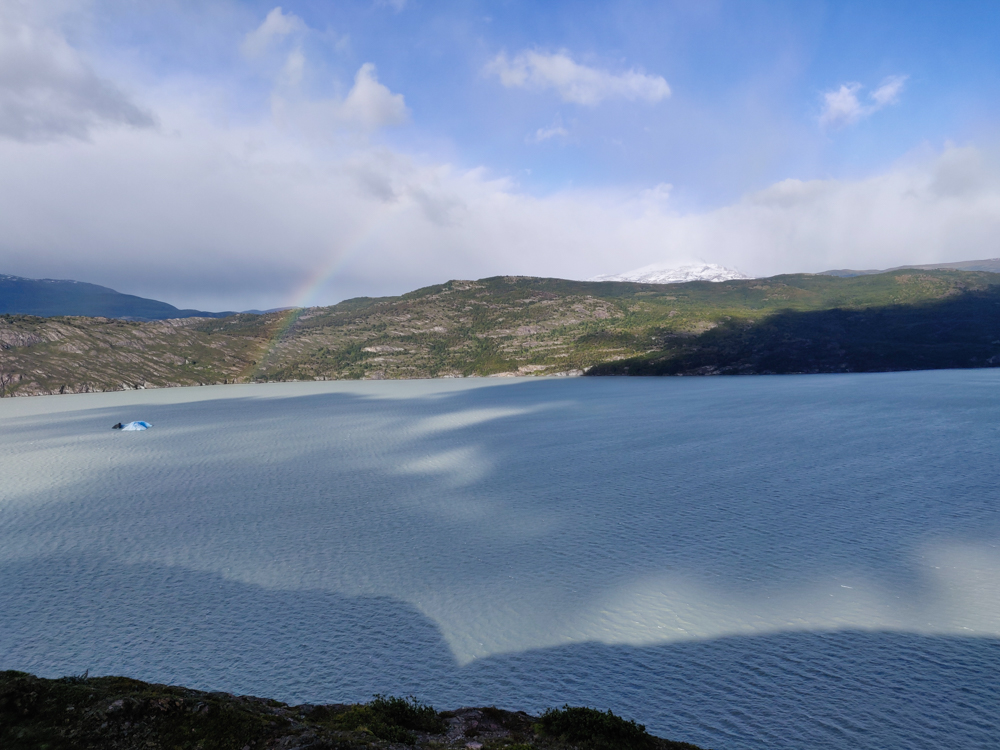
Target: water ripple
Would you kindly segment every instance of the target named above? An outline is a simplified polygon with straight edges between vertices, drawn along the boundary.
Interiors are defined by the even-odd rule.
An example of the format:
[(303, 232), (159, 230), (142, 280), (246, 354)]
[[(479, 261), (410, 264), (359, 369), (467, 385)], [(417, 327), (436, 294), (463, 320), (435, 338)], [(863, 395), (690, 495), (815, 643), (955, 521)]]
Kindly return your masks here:
[[(441, 705), (489, 703), (536, 710), (568, 702), (615, 709), (661, 734), (719, 748), (993, 748), (1000, 724), (1000, 698), (994, 677), (1000, 667), (1000, 518), (996, 500), (1000, 378), (994, 370), (894, 374), (759, 378), (281, 384), (3, 400), (0, 411), (0, 666), (56, 675), (85, 670), (308, 701), (362, 700), (374, 692), (411, 693)], [(145, 433), (117, 434), (111, 423), (145, 418), (157, 426)]]

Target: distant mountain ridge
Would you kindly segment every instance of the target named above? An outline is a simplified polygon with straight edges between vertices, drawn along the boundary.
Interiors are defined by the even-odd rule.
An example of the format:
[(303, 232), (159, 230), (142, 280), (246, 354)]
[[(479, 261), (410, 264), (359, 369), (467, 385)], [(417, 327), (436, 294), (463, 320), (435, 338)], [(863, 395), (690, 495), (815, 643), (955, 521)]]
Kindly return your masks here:
[(641, 283), (655, 283), (660, 284), (683, 283), (694, 281), (704, 281), (719, 282), (752, 278), (738, 270), (715, 264), (699, 264), (676, 267), (663, 263), (659, 263), (646, 266), (619, 274), (595, 276), (588, 281), (625, 281)]
[(42, 279), (33, 279), (10, 275), (0, 274), (0, 314), (19, 314), (43, 317), (70, 316), (100, 317), (144, 321), (199, 317), (220, 318), (230, 316), (234, 312), (210, 312), (188, 309), (181, 309), (164, 302), (121, 293), (109, 288), (89, 283), (70, 280)]
[(1000, 273), (1000, 258), (944, 263), (917, 265), (908, 265), (879, 270), (875, 269), (860, 270), (850, 269), (838, 269), (821, 272), (820, 275), (837, 276), (845, 278), (868, 275), (873, 275), (907, 269), (930, 270), (945, 270), (982, 271), (994, 273)]

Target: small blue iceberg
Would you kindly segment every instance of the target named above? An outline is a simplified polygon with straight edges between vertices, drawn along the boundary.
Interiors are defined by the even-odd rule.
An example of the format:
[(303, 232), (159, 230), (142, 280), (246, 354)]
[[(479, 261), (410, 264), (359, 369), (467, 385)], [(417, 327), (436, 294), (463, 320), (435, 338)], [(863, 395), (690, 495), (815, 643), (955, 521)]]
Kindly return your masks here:
[(124, 431), (137, 431), (146, 430), (154, 425), (144, 421), (134, 421), (126, 424), (120, 423), (114, 425), (112, 429), (116, 429)]

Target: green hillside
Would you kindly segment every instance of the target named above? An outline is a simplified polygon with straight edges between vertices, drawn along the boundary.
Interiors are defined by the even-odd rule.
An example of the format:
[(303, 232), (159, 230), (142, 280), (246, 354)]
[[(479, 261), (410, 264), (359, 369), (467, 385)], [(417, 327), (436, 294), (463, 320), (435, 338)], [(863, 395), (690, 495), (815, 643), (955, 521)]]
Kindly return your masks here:
[(13, 379), (7, 391), (18, 395), (206, 383), (357, 378), (378, 379), (533, 374), (728, 374), (871, 371), (991, 366), (1000, 362), (1000, 273), (909, 269), (866, 276), (787, 275), (764, 279), (660, 285), (619, 282), (582, 282), (524, 277), (498, 277), (474, 281), (453, 281), (396, 297), (352, 299), (333, 306), (280, 313), (137, 323), (95, 318), (0, 317), (0, 370)]

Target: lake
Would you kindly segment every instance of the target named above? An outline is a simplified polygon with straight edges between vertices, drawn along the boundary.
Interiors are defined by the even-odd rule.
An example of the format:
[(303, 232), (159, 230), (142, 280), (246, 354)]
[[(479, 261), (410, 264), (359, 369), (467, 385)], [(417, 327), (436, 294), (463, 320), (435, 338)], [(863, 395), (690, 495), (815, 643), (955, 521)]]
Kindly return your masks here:
[[(1000, 731), (1000, 370), (726, 378), (490, 379), (241, 385), (0, 400), (0, 666), (47, 676), (112, 674), (299, 702), (364, 701), (374, 693), (413, 695), (440, 708), (487, 704), (534, 711), (567, 703), (613, 710), (663, 736), (715, 748), (996, 748)], [(147, 432), (120, 433), (110, 426), (131, 419), (154, 423)]]

